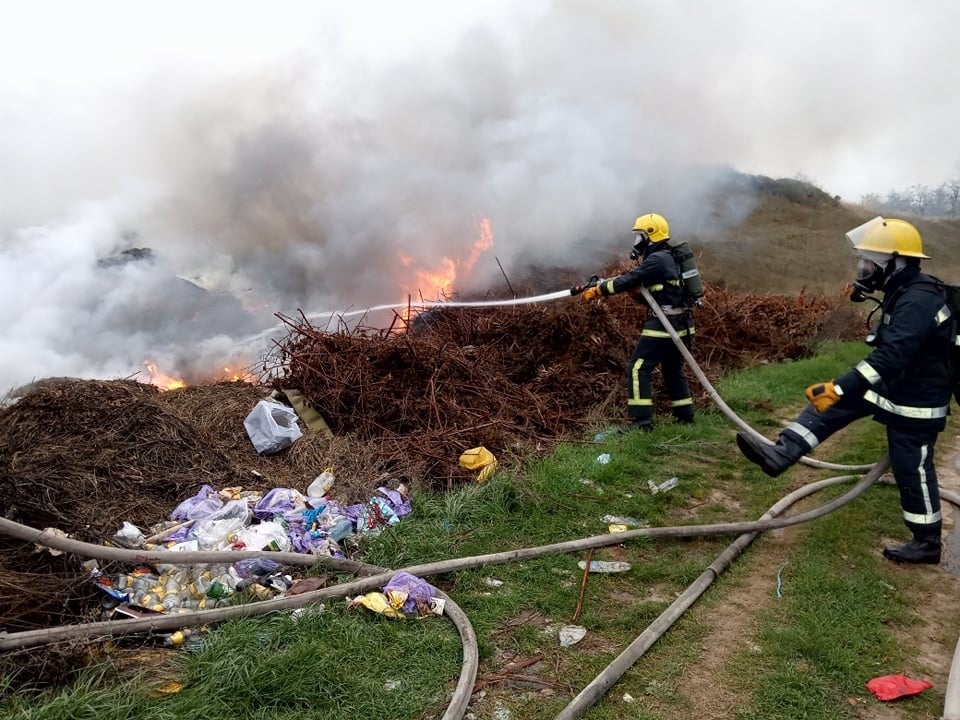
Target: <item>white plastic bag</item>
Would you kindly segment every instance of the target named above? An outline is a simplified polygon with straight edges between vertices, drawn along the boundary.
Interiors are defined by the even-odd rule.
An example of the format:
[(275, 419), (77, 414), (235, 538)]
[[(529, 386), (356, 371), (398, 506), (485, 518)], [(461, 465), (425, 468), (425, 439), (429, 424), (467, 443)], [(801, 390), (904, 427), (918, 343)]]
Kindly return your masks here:
[(261, 399), (244, 420), (244, 426), (251, 441), (259, 454), (272, 454), (280, 451), (288, 447), (296, 440), (302, 436), (297, 420), (296, 412), (288, 406)]
[(194, 524), (191, 529), (187, 539), (197, 540), (201, 550), (219, 550), (229, 548), (238, 533), (248, 524), (249, 514), (246, 501), (242, 500), (227, 502), (222, 508), (208, 518)]
[(282, 551), (288, 551), (291, 547), (291, 541), (285, 529), (279, 523), (271, 521), (265, 521), (258, 524), (248, 526), (237, 534), (237, 541), (243, 543), (246, 550), (261, 550), (266, 549)]

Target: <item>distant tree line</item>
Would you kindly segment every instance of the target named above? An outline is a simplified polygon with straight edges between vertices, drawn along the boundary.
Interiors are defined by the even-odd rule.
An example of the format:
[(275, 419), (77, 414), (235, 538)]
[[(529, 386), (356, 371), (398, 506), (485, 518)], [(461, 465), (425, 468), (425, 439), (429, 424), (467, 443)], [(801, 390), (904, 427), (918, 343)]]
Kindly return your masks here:
[(945, 217), (960, 217), (960, 177), (945, 181), (936, 187), (919, 184), (914, 185), (904, 190), (892, 190), (884, 196), (874, 193), (869, 193), (861, 197), (861, 204), (868, 209), (887, 214), (904, 213), (916, 216)]

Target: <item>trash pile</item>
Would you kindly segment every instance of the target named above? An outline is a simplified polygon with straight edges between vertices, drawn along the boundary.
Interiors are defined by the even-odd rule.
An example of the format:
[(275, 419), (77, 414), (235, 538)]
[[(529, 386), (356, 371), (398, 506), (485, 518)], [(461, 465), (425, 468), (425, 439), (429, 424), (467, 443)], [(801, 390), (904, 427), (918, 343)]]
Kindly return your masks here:
[(358, 534), (378, 534), (411, 512), (411, 504), (402, 485), (396, 490), (381, 486), (366, 502), (342, 506), (327, 496), (336, 477), (327, 469), (310, 484), (305, 494), (291, 488), (275, 488), (265, 493), (235, 487), (218, 490), (204, 484), (197, 494), (179, 503), (164, 522), (151, 528), (149, 537), (127, 520), (111, 540), (124, 548), (171, 552), (170, 562), (126, 568), (112, 576), (102, 571), (95, 560), (84, 564), (96, 588), (102, 593), (101, 606), (117, 615), (141, 617), (144, 613), (173, 614), (230, 604), (236, 594), (248, 589), (253, 598), (265, 599), (287, 591), (293, 586), (293, 578), (283, 572), (281, 564), (267, 558), (245, 558), (232, 563), (185, 566), (177, 562), (174, 553), (186, 551), (218, 551), (263, 550), (305, 553), (335, 557), (347, 557), (346, 546)]

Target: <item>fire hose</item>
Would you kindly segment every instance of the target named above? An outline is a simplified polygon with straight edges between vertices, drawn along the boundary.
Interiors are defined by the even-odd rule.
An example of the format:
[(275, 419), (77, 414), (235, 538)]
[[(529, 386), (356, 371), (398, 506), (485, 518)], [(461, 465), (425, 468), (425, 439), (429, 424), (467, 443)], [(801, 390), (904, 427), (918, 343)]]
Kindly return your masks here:
[[(804, 457), (801, 461), (814, 467), (868, 472), (846, 494), (818, 508), (789, 518), (776, 518), (786, 508), (815, 491), (851, 479), (845, 476), (813, 483), (783, 498), (757, 521), (638, 529), (486, 555), (453, 559), (405, 568), (406, 572), (424, 577), (485, 565), (509, 563), (556, 553), (565, 553), (616, 544), (639, 537), (692, 537), (721, 534), (740, 535), (708, 568), (705, 572), (556, 717), (568, 720), (581, 717), (687, 609), (760, 532), (804, 523), (832, 512), (866, 491), (890, 465), (888, 456), (873, 465), (857, 466), (836, 465)], [(177, 564), (196, 564), (235, 561), (242, 557), (267, 557), (276, 561), (302, 565), (325, 564), (336, 569), (355, 572), (367, 577), (332, 587), (243, 605), (148, 618), (105, 621), (14, 633), (0, 633), (0, 651), (16, 649), (79, 638), (88, 639), (172, 629), (218, 622), (229, 618), (255, 615), (302, 607), (326, 598), (342, 597), (380, 587), (397, 572), (358, 562), (288, 552), (177, 552)], [(137, 562), (171, 562), (170, 553), (149, 553), (84, 543), (0, 518), (0, 533), (53, 548), (93, 558)], [(449, 720), (462, 718), (472, 693), (478, 662), (476, 637), (465, 613), (446, 597), (449, 616), (460, 633), (464, 651), (462, 674), (443, 718)], [(742, 420), (720, 398), (645, 287), (641, 292), (706, 390), (728, 418), (744, 430), (770, 443)], [(960, 719), (960, 644), (948, 680), (944, 720)], [(570, 289), (538, 296), (511, 300), (456, 303), (434, 302), (431, 307), (487, 307), (542, 302), (571, 296)], [(941, 497), (960, 508), (960, 496), (941, 489)], [(399, 304), (370, 308), (350, 314), (362, 314), (371, 310), (406, 307)], [(330, 316), (334, 313), (319, 313), (309, 317)]]

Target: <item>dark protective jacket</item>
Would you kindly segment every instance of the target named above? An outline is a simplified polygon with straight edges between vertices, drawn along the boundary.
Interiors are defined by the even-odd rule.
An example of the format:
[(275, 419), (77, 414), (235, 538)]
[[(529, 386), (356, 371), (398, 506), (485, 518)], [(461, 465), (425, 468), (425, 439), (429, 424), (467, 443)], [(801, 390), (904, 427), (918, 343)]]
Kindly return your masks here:
[(645, 286), (657, 303), (666, 311), (683, 309), (684, 294), (680, 279), (680, 266), (669, 251), (668, 240), (658, 243), (651, 243), (642, 262), (637, 266), (618, 276), (601, 282), (600, 287), (602, 295), (611, 295)]
[(907, 266), (890, 277), (885, 286), (881, 317), (876, 330), (875, 348), (867, 357), (835, 382), (842, 390), (844, 396), (860, 397), (873, 406), (875, 420), (888, 425), (920, 425), (943, 429), (948, 412), (952, 389), (951, 357), (952, 353), (953, 323), (949, 308), (931, 277), (921, 273), (918, 266)]

